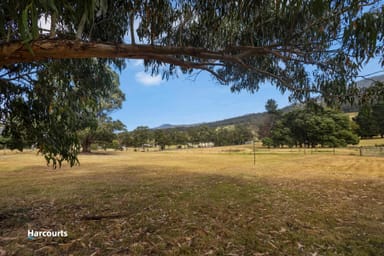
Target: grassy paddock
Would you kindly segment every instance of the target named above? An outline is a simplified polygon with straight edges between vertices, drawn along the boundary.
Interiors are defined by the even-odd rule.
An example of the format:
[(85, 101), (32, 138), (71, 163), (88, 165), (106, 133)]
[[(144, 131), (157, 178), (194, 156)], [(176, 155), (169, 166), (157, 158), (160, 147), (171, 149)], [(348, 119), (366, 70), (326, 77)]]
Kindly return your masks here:
[[(220, 148), (157, 152), (112, 152), (84, 155), (80, 156), (81, 166), (73, 168), (66, 166), (56, 170), (46, 167), (43, 159), (31, 152), (19, 153), (0, 153), (0, 253), (5, 250), (8, 255), (331, 255), (384, 255), (384, 158), (362, 157), (345, 154), (304, 154), (300, 152), (289, 151), (282, 153), (266, 150), (257, 153), (255, 167), (249, 147)], [(67, 230), (69, 236), (65, 238), (45, 238), (27, 239), (27, 229), (42, 230)]]
[(369, 146), (384, 145), (384, 138), (374, 138), (372, 139), (364, 139), (360, 141), (359, 146)]

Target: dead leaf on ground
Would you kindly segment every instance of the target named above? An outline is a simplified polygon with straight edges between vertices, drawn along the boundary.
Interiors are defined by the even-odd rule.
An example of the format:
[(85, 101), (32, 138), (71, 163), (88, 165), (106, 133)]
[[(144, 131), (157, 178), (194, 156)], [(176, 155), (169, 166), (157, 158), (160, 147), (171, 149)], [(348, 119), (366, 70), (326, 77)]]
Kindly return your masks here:
[(297, 242), (298, 249), (301, 250), (304, 248), (304, 245), (300, 244), (302, 243)]
[(18, 239), (18, 237), (0, 237), (0, 240), (5, 241), (10, 241)]
[(2, 248), (0, 246), (0, 256), (6, 256), (7, 255), (6, 251)]

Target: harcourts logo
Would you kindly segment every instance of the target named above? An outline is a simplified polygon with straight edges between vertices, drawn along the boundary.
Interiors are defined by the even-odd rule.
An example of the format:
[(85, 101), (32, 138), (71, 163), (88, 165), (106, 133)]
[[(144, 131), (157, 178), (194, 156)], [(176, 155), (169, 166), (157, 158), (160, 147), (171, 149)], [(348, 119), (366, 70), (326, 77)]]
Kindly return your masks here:
[(66, 231), (61, 230), (57, 231), (42, 231), (28, 230), (27, 235), (28, 239), (31, 240), (36, 239), (34, 238), (45, 237), (68, 237), (68, 232)]

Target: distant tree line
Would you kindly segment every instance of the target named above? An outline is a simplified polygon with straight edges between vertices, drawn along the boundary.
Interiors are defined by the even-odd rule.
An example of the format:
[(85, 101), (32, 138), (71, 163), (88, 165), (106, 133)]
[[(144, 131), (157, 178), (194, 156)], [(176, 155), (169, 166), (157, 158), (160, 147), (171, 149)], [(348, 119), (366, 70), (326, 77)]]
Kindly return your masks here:
[[(340, 111), (324, 107), (313, 102), (309, 102), (304, 105), (298, 105), (285, 113), (279, 110), (275, 100), (271, 99), (265, 103), (266, 116), (263, 123), (258, 126), (258, 136), (266, 147), (280, 147), (284, 146), (293, 147), (343, 147), (349, 144), (356, 145), (359, 141), (359, 137), (367, 138), (379, 135), (384, 136), (384, 102), (361, 106), (358, 115), (351, 121), (349, 117)], [(155, 146), (163, 150), (168, 146), (175, 145), (179, 147), (212, 145), (216, 146), (239, 145), (253, 140), (254, 134), (249, 125), (242, 124), (217, 127), (203, 125), (186, 128), (151, 129), (145, 126), (140, 126), (131, 132), (125, 131), (116, 134), (118, 130), (124, 130), (122, 122), (109, 120), (104, 122), (92, 133), (93, 143), (104, 148), (115, 148), (130, 147), (139, 148), (151, 146)], [(87, 137), (82, 137), (84, 144)]]
[(308, 103), (289, 112), (283, 114), (277, 110), (277, 105), (272, 102), (267, 102), (266, 108), (269, 115), (269, 122), (260, 127), (262, 141), (264, 146), (273, 147), (280, 147), (284, 146), (293, 147), (315, 147), (319, 146), (326, 147), (342, 147), (351, 144), (358, 144), (359, 138), (354, 132), (352, 123), (348, 116), (337, 111), (323, 107), (312, 102)]
[(188, 128), (150, 129), (145, 126), (138, 126), (135, 130), (128, 132), (123, 132), (118, 134), (118, 139), (121, 146), (132, 147), (138, 148), (148, 146), (155, 146), (163, 150), (168, 146), (175, 145), (180, 148), (184, 146), (199, 146), (210, 145), (219, 146), (244, 144), (244, 143), (253, 139), (253, 133), (249, 128), (243, 125), (237, 125), (228, 127), (214, 128), (202, 125)]

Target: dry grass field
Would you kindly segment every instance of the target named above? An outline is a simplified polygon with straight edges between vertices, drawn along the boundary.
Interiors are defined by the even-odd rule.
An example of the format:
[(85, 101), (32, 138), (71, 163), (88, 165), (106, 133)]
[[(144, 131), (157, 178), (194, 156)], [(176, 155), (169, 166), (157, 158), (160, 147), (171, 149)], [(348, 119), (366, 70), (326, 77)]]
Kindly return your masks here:
[(372, 138), (374, 139), (369, 139), (361, 140), (359, 144), (359, 146), (374, 146), (379, 145), (383, 146), (384, 144), (384, 139), (382, 138)]
[[(257, 150), (255, 167), (250, 146), (156, 152), (111, 152), (80, 155), (81, 166), (71, 168), (65, 166), (56, 170), (46, 167), (43, 158), (31, 152), (17, 153), (0, 153), (0, 254), (15, 255), (258, 255), (384, 255), (384, 157), (360, 157), (341, 150), (334, 152), (304, 152), (296, 150)], [(66, 230), (69, 237), (27, 239), (27, 229), (40, 230)]]

